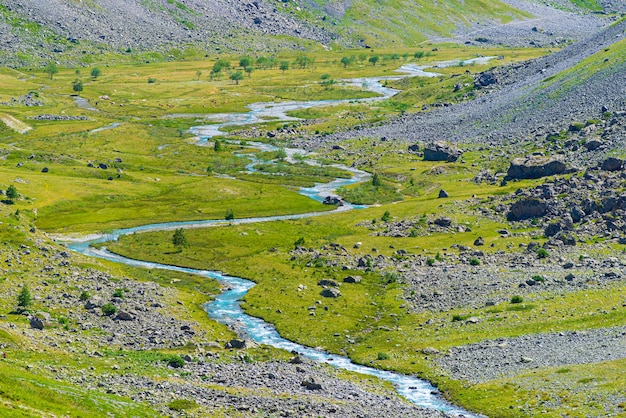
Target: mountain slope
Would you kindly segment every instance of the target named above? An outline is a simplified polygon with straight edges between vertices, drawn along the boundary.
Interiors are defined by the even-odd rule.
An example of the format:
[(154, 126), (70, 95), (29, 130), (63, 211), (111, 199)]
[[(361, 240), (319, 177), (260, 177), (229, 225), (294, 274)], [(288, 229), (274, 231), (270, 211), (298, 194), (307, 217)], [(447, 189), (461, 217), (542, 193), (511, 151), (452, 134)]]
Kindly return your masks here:
[(602, 118), (602, 105), (612, 112), (626, 109), (626, 87), (623, 82), (626, 77), (626, 20), (623, 19), (598, 33), (580, 42), (551, 55), (539, 59), (495, 70), (490, 73), (498, 81), (494, 90), (473, 101), (428, 112), (423, 112), (407, 116), (383, 126), (335, 135), (326, 139), (350, 137), (375, 137), (384, 136), (426, 142), (444, 139), (454, 141), (471, 141), (499, 143), (504, 140), (513, 140), (531, 135), (539, 135), (564, 129), (572, 122)]
[[(344, 46), (412, 46), (431, 38), (445, 39), (458, 36), (472, 41), (480, 31), (499, 28), (506, 33), (520, 22), (557, 21), (558, 25), (546, 25), (550, 35), (571, 38), (598, 28), (600, 19), (576, 7), (565, 11), (552, 6), (540, 6), (532, 0), (487, 1), (483, 0), (441, 0), (437, 2), (398, 0), (327, 1), (315, 0), (238, 0), (234, 1), (170, 0), (0, 0), (0, 51), (4, 51), (4, 62), (13, 65), (29, 65), (33, 56), (62, 59), (62, 54), (78, 56), (95, 52), (139, 50), (162, 51), (186, 45), (194, 45), (210, 53), (225, 49), (237, 51), (272, 50), (276, 48), (294, 48), (314, 42), (325, 45), (336, 42)], [(501, 34), (493, 37), (495, 42), (511, 41)], [(526, 35), (530, 28), (523, 25)], [(561, 24), (567, 18), (571, 24)]]

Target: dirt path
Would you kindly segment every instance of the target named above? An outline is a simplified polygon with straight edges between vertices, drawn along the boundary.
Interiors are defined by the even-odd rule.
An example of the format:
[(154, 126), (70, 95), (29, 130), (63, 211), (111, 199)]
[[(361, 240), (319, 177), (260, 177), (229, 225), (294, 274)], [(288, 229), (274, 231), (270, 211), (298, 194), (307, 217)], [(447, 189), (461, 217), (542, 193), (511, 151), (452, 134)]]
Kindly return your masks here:
[(24, 134), (32, 129), (32, 127), (10, 115), (4, 114), (0, 114), (0, 120), (5, 124), (11, 129), (21, 134)]

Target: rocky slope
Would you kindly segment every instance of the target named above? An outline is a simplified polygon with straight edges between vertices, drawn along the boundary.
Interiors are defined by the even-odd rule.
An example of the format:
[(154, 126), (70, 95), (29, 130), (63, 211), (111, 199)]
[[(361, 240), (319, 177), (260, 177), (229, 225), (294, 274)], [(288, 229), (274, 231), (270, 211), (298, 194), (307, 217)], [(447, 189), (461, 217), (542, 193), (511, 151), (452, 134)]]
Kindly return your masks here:
[[(454, 11), (455, 16), (435, 16), (432, 11), (422, 12), (424, 5), (416, 4), (404, 11), (411, 27), (408, 35), (405, 26), (394, 23), (392, 17), (398, 14), (398, 5), (391, 1), (371, 14), (376, 30), (369, 27), (370, 23), (359, 18), (361, 6), (374, 7), (368, 2), (332, 2), (249, 0), (228, 1), (220, 0), (210, 2), (198, 0), (173, 1), (163, 0), (89, 0), (68, 2), (63, 0), (0, 0), (0, 51), (25, 53), (24, 57), (40, 56), (62, 60), (64, 51), (76, 55), (98, 51), (166, 50), (192, 44), (212, 53), (225, 49), (238, 51), (263, 50), (297, 47), (299, 43), (311, 41), (326, 45), (335, 41), (348, 46), (363, 47), (370, 41), (381, 43), (389, 42), (413, 45), (429, 37), (450, 37), (454, 40), (473, 42), (477, 38), (489, 42), (509, 44), (548, 44), (555, 41), (578, 39), (601, 26), (603, 19), (575, 7), (564, 10), (550, 6), (541, 6), (529, 0), (508, 0), (509, 5), (498, 2), (496, 14), (473, 2), (441, 6)], [(12, 65), (26, 65), (25, 61), (9, 54), (2, 59)]]

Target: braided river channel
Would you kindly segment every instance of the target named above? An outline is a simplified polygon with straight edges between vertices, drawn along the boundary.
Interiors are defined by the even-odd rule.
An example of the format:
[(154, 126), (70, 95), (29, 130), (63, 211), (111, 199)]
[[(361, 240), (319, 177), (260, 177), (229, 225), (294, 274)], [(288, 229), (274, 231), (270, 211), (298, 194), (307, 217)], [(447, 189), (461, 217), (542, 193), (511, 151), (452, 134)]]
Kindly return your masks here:
[[(228, 220), (213, 220), (159, 223), (118, 230), (110, 233), (71, 240), (65, 243), (71, 250), (92, 256), (147, 269), (163, 269), (194, 274), (218, 280), (226, 290), (204, 306), (210, 318), (234, 328), (243, 337), (256, 342), (295, 352), (307, 358), (336, 367), (386, 380), (395, 386), (399, 394), (420, 407), (442, 411), (451, 416), (474, 417), (478, 416), (453, 405), (444, 400), (430, 383), (412, 376), (355, 364), (349, 358), (299, 344), (281, 337), (272, 324), (246, 314), (238, 302), (255, 285), (252, 281), (237, 277), (229, 276), (217, 271), (199, 270), (130, 259), (107, 251), (106, 247), (96, 248), (92, 245), (117, 240), (120, 236), (150, 231), (174, 230), (180, 228), (199, 228), (224, 225), (269, 222), (280, 220), (290, 220), (329, 215), (336, 212), (357, 209), (358, 207), (345, 203), (334, 211)], [(220, 129), (226, 126), (234, 126), (258, 123), (270, 116), (282, 120), (294, 120), (285, 113), (291, 110), (330, 105), (346, 101), (320, 101), (265, 103), (257, 103), (249, 106), (250, 111), (245, 113), (212, 115), (206, 115), (208, 119), (214, 118), (218, 123), (192, 128), (192, 132), (197, 135), (198, 145), (204, 145), (212, 136), (224, 134)], [(363, 171), (340, 165), (335, 166), (353, 174), (350, 179), (337, 179), (331, 182), (301, 189), (299, 193), (321, 202), (341, 186), (367, 181), (370, 175)], [(378, 100), (390, 97), (399, 92), (382, 85), (381, 80), (403, 78), (399, 76), (348, 80), (344, 82), (379, 93), (380, 97), (360, 100)], [(423, 71), (426, 67), (408, 65), (399, 70), (412, 76), (436, 76), (439, 74)], [(248, 143), (251, 147), (265, 151), (275, 150), (274, 146), (258, 143)], [(300, 150), (287, 149), (288, 160), (296, 153), (307, 155)], [(459, 62), (438, 63), (438, 65), (455, 65)], [(255, 159), (247, 168), (252, 172)], [(492, 57), (476, 59), (483, 61)], [(309, 164), (317, 164), (312, 159)]]

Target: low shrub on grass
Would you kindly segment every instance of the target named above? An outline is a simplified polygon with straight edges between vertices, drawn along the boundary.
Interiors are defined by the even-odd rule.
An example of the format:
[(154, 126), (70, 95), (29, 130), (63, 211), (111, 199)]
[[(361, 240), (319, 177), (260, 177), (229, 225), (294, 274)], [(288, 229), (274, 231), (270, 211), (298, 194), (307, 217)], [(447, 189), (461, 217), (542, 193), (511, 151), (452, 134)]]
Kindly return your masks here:
[(512, 297), (510, 301), (511, 304), (518, 304), (523, 302), (523, 297), (518, 295), (516, 295)]

